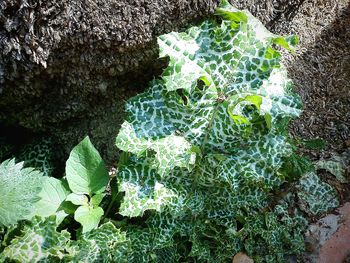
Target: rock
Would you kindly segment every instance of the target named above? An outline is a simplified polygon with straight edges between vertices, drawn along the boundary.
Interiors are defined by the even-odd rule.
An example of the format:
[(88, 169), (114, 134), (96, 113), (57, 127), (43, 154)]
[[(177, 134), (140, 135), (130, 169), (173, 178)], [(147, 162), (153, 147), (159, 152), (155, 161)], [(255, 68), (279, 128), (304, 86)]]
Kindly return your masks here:
[(232, 263), (254, 263), (254, 261), (249, 257), (245, 254), (241, 252), (240, 252), (234, 256)]
[(343, 262), (350, 253), (350, 204), (349, 202), (337, 209), (336, 214), (330, 214), (318, 220), (315, 224), (311, 224), (308, 229), (306, 236), (306, 240), (309, 247), (308, 253), (304, 255), (305, 262), (316, 263), (326, 263), (328, 262), (339, 263)]
[(313, 255), (317, 256), (321, 247), (337, 230), (339, 226), (340, 216), (332, 214), (330, 214), (320, 219), (314, 224), (309, 225), (308, 229), (305, 235), (306, 240), (307, 250), (310, 254), (309, 255)]
[[(114, 139), (124, 116), (124, 101), (147, 87), (147, 82), (161, 73), (165, 60), (157, 60), (158, 54), (156, 39), (158, 35), (175, 30), (180, 30), (211, 16), (218, 4), (219, 0), (178, 0), (174, 1), (116, 0), (107, 1), (95, 0), (76, 1), (60, 0), (45, 1), (41, 0), (1, 0), (0, 5), (0, 124), (10, 127), (25, 128), (34, 133), (44, 133), (58, 137), (67, 152), (88, 134), (105, 157), (111, 160), (115, 157)], [(241, 0), (233, 3), (239, 8), (247, 8), (271, 28), (279, 21), (289, 19), (301, 4), (303, 0), (253, 0)]]

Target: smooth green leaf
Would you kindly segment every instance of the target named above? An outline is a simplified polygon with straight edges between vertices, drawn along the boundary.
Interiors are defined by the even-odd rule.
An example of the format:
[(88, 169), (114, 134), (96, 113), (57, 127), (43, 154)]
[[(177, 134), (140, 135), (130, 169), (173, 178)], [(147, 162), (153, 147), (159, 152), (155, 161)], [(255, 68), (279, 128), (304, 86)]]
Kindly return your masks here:
[(63, 222), (63, 221), (68, 215), (64, 210), (60, 210), (56, 212), (56, 224), (59, 225)]
[(92, 144), (88, 136), (77, 145), (71, 152), (69, 158), (66, 163), (66, 175), (69, 186), (72, 191), (77, 194), (87, 194), (91, 196), (95, 193), (102, 193), (105, 189), (108, 183), (109, 178), (107, 169), (103, 160), (98, 152)]
[(41, 192), (39, 193), (40, 201), (35, 204), (35, 215), (43, 217), (47, 217), (55, 214), (69, 193), (69, 191), (62, 181), (52, 177), (50, 177), (45, 180)]
[(74, 219), (82, 225), (83, 229), (83, 233), (85, 233), (97, 228), (101, 218), (104, 213), (103, 209), (100, 207), (95, 208), (88, 206), (81, 206), (75, 211), (74, 218)]
[(246, 14), (242, 11), (240, 11), (234, 8), (230, 5), (228, 1), (222, 1), (223, 4), (216, 10), (216, 14), (228, 20), (231, 20), (235, 22), (241, 22), (241, 21), (246, 23), (248, 18)]
[(62, 210), (66, 212), (64, 213), (70, 214), (74, 214), (75, 211), (77, 207), (77, 205), (74, 205), (72, 202), (68, 201), (64, 201), (61, 205), (59, 209), (60, 210)]
[(90, 202), (93, 207), (97, 207), (101, 202), (105, 195), (103, 194), (97, 194), (93, 196), (92, 195)]
[(286, 159), (282, 169), (281, 172), (285, 173), (289, 179), (293, 180), (298, 179), (303, 176), (307, 173), (309, 172), (313, 172), (315, 169), (310, 159), (309, 158), (300, 156), (296, 154), (293, 154)]
[(317, 138), (319, 139), (315, 139), (303, 140), (302, 143), (307, 149), (325, 149), (326, 145), (325, 141), (323, 139)]
[(67, 196), (66, 201), (69, 201), (75, 205), (88, 205), (89, 201), (88, 197), (84, 194), (79, 194), (71, 193)]
[(266, 113), (264, 116), (266, 124), (269, 130), (270, 129), (272, 128), (272, 118), (270, 114)]

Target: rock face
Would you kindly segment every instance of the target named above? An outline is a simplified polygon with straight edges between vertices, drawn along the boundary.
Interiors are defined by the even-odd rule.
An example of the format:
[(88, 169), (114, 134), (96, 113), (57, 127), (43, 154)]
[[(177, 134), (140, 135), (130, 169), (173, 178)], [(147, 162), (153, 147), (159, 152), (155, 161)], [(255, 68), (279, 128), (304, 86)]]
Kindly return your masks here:
[[(145, 88), (148, 81), (160, 73), (165, 61), (157, 60), (158, 53), (156, 39), (158, 35), (175, 30), (180, 30), (211, 16), (218, 4), (219, 0), (174, 0), (170, 1), (158, 0), (25, 0), (1, 0), (0, 5), (0, 124), (7, 127), (25, 128), (34, 133), (43, 133), (57, 137), (59, 142), (67, 151), (87, 134), (107, 159), (112, 160), (115, 156), (114, 140), (119, 126), (124, 117), (123, 112), (125, 100)], [(271, 29), (279, 20), (287, 20), (295, 14), (303, 0), (241, 0), (232, 3), (239, 8), (247, 8)]]

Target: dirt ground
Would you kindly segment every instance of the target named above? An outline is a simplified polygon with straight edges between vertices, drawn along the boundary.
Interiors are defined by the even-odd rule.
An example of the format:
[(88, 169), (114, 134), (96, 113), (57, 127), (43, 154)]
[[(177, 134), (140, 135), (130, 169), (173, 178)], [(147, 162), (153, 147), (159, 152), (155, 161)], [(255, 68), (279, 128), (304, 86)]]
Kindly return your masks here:
[[(324, 140), (326, 146), (322, 149), (301, 149), (302, 154), (309, 156), (312, 160), (327, 159), (340, 154), (346, 157), (348, 165), (350, 160), (350, 2), (346, 0), (310, 0), (303, 2), (295, 16), (284, 22), (277, 23), (272, 26), (272, 30), (280, 34), (294, 34), (299, 37), (300, 43), (295, 54), (284, 52), (285, 65), (288, 69), (289, 76), (295, 84), (295, 90), (302, 98), (304, 105), (304, 110), (301, 116), (291, 123), (290, 132), (294, 138), (303, 140), (319, 138)], [(350, 199), (350, 184), (341, 184), (328, 178), (326, 173), (321, 172), (321, 176), (338, 189), (342, 204)], [(349, 167), (345, 176), (349, 177)]]
[(291, 21), (277, 24), (275, 30), (279, 32), (296, 34), (300, 40), (299, 48), (295, 55), (286, 54), (286, 64), (289, 70), (289, 75), (294, 82), (296, 91), (301, 96), (304, 103), (304, 112), (291, 126), (291, 133), (296, 137), (300, 137), (304, 139), (315, 138), (323, 138), (326, 142), (326, 149), (319, 151), (311, 151), (307, 152), (315, 159), (326, 158), (335, 152), (341, 153), (350, 148), (350, 22), (350, 3), (345, 0), (319, 0), (315, 1), (305, 1), (296, 15)]
[[(289, 70), (289, 74), (295, 85), (295, 90), (302, 98), (304, 105), (304, 110), (300, 118), (291, 123), (290, 132), (294, 138), (306, 139), (321, 138), (326, 142), (326, 148), (313, 150), (302, 149), (301, 152), (315, 160), (330, 158), (335, 155), (341, 154), (347, 158), (348, 165), (345, 176), (349, 179), (350, 155), (350, 2), (345, 0), (318, 0), (316, 1), (304, 1), (297, 13), (290, 21), (275, 24), (273, 31), (284, 34), (296, 34), (300, 40), (298, 51), (294, 54), (285, 54), (285, 63)], [(330, 234), (326, 242), (315, 239), (313, 245), (318, 246), (320, 250), (308, 252), (301, 262), (332, 262), (327, 260), (331, 258), (333, 263), (350, 262), (350, 251), (347, 259), (343, 259), (339, 254), (346, 255), (346, 251), (340, 250), (349, 249), (350, 237), (347, 233), (349, 226), (342, 221), (336, 223), (334, 233)], [(343, 184), (333, 178), (326, 171), (321, 171), (318, 175), (336, 188), (342, 205), (350, 200), (350, 183)], [(314, 218), (314, 225), (319, 226), (323, 219)], [(338, 209), (325, 216), (339, 215)], [(325, 230), (329, 231), (330, 227), (326, 226)], [(350, 217), (349, 212), (344, 218)]]

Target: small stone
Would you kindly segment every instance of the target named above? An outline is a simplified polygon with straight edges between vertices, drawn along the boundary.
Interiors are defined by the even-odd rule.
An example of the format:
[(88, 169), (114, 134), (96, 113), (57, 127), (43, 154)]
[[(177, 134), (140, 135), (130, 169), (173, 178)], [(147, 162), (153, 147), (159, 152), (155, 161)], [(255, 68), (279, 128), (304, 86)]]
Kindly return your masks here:
[(105, 92), (106, 92), (108, 85), (108, 84), (103, 82), (101, 83), (96, 87), (100, 90), (100, 91), (104, 93)]
[(115, 76), (116, 75), (116, 71), (112, 66), (109, 70), (109, 72), (108, 72), (110, 76)]
[(245, 254), (241, 252), (240, 252), (236, 254), (233, 259), (232, 263), (254, 263), (254, 261), (249, 257)]
[(345, 145), (348, 147), (350, 147), (350, 139), (348, 139), (345, 141)]

